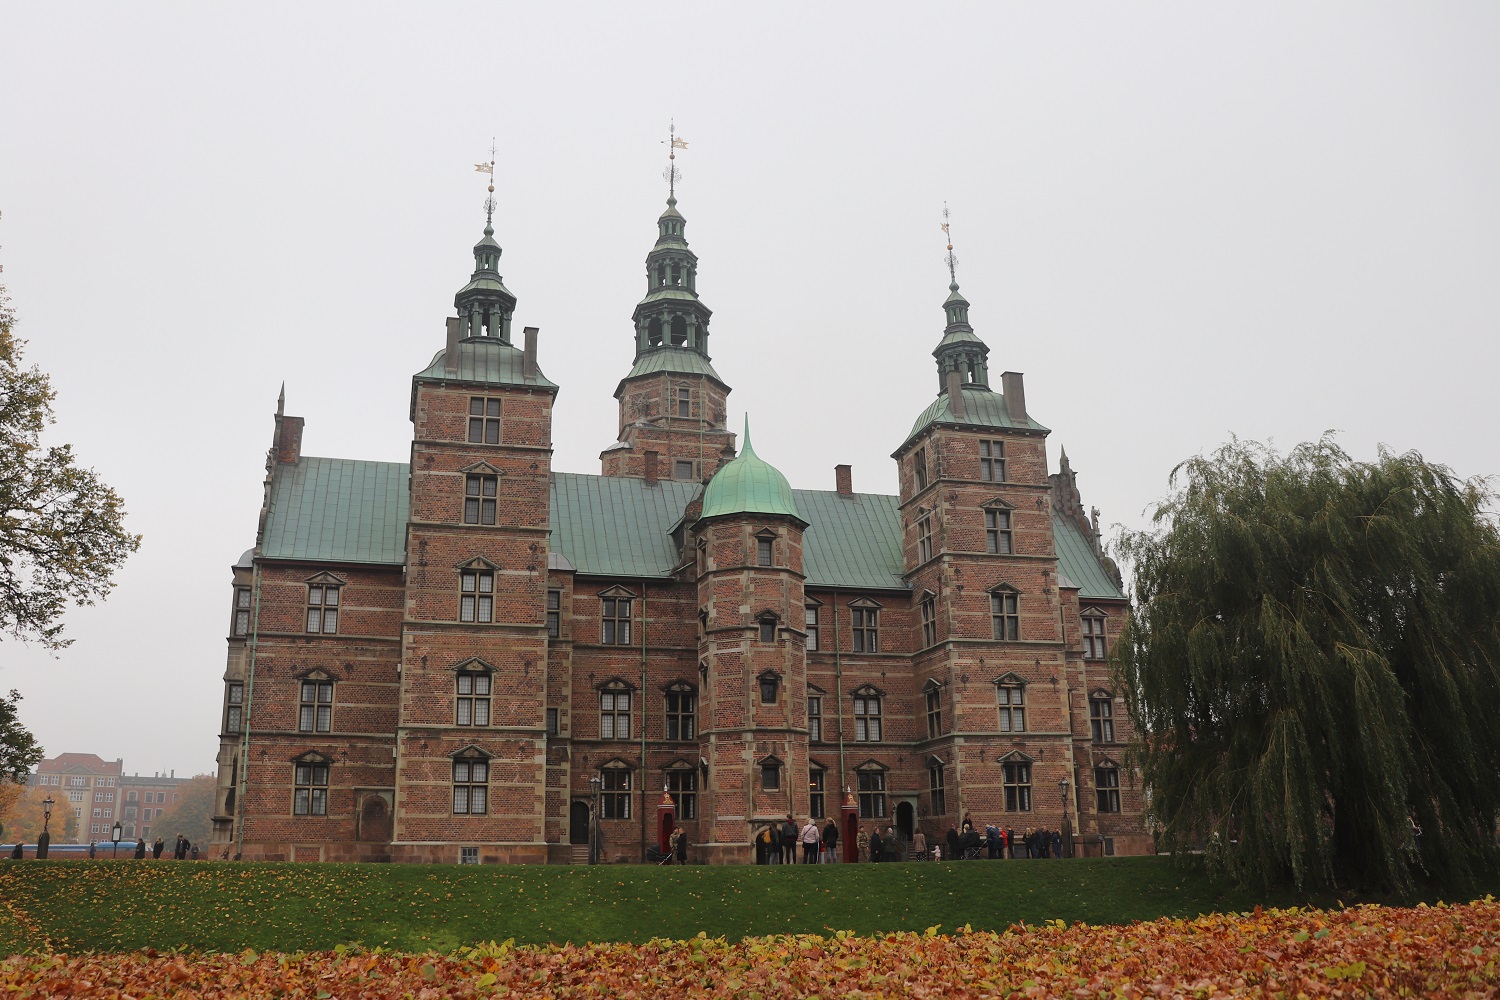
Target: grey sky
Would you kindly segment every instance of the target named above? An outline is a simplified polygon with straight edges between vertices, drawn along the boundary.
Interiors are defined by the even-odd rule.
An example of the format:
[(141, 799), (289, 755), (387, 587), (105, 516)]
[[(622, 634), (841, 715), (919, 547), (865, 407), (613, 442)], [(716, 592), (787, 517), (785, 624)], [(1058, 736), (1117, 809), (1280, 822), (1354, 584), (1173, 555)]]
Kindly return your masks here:
[(995, 371), (1025, 371), (1029, 408), (1073, 459), (1084, 497), (1109, 522), (1138, 526), (1175, 463), (1234, 434), (1289, 445), (1336, 427), (1354, 453), (1415, 448), (1469, 476), (1500, 471), (1493, 419), (1500, 281), (1500, 6), (1490, 3), (979, 5), (617, 5), (57, 5), (0, 5), (0, 255), (31, 360), (52, 374), (59, 394), (57, 434), (122, 492), (143, 545), (106, 605), (69, 614), (74, 646), (58, 658), (0, 641), (0, 688), (23, 691), (23, 718), (49, 750), (124, 756), (128, 770), (208, 771), (215, 751), (233, 560), (252, 543), (277, 387), (285, 379), (289, 411), (307, 418), (306, 454), (405, 461), (409, 380), (434, 354), (482, 225), (483, 177), (472, 169), (498, 137), (497, 232), (518, 326), (540, 326), (542, 370), (560, 385), (554, 469), (593, 472), (615, 429), (614, 386), (631, 364), (630, 320), (665, 193), (661, 175), (668, 118), (689, 141), (679, 195), (712, 319), (714, 366), (732, 386), (731, 423), (749, 410), (757, 451), (802, 488), (832, 488), (835, 463), (852, 462), (857, 491), (895, 492), (892, 452), (938, 387), (932, 360), (947, 292), (939, 214), (950, 203), (960, 280)]

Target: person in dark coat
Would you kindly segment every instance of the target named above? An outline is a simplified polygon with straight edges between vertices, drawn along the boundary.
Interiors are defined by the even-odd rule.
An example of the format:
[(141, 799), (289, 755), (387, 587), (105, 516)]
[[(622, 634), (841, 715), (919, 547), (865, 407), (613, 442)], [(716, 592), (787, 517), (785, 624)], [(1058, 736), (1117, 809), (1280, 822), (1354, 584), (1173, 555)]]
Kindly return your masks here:
[(993, 824), (986, 825), (985, 835), (987, 850), (987, 857), (992, 860), (1001, 858), (1001, 843), (999, 829)]
[(873, 864), (882, 861), (883, 843), (878, 827), (871, 832), (869, 842), (870, 860)]
[(959, 841), (959, 835), (956, 827), (950, 825), (949, 831), (947, 832), (946, 839), (947, 848), (946, 859), (952, 861), (962, 859), (962, 854)]
[(676, 863), (684, 866), (687, 862), (687, 839), (686, 834), (682, 827), (678, 826), (676, 829), (675, 845)]
[(164, 847), (164, 840), (159, 836), (154, 842), (152, 849), (152, 855), (153, 859), (159, 859), (163, 853)]
[(825, 854), (825, 863), (836, 863), (840, 861), (838, 850), (839, 832), (837, 823), (830, 818), (823, 830), (823, 842)]
[(24, 858), (23, 845), (22, 843), (18, 842), (14, 847), (11, 853), (11, 858), (15, 860), (20, 860)]
[(1052, 831), (1051, 855), (1055, 858), (1063, 858), (1063, 846), (1062, 837), (1060, 831)]
[(134, 853), (134, 858), (138, 860), (146, 858), (146, 844), (143, 837), (138, 840)]
[(188, 841), (180, 832), (175, 839), (174, 848), (174, 859), (179, 860), (186, 860)]
[(781, 825), (781, 833), (782, 847), (786, 864), (796, 864), (797, 852), (798, 829), (791, 815), (788, 815)]
[(970, 825), (966, 824), (963, 832), (960, 837), (960, 846), (963, 858), (970, 860), (978, 859), (982, 841), (980, 834)]

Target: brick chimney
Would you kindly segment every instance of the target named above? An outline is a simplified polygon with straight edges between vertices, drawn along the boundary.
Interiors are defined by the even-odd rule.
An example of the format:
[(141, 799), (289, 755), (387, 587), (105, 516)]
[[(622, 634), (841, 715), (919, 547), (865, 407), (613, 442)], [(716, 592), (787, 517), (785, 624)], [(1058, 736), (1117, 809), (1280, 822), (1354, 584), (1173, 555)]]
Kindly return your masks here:
[(460, 337), (461, 319), (455, 316), (446, 318), (446, 342), (444, 355), (445, 375), (451, 378), (456, 377), (458, 372), (458, 344)]
[(523, 376), (528, 379), (535, 379), (538, 373), (537, 362), (537, 341), (539, 329), (535, 327), (525, 327), (523, 331), (524, 342), (523, 355)]
[(1022, 373), (1012, 372), (1004, 372), (1001, 376), (1003, 395), (1007, 414), (1014, 423), (1023, 424), (1028, 421), (1026, 407)]
[(837, 494), (842, 497), (853, 497), (852, 482), (852, 470), (849, 464), (835, 465), (836, 487)]
[(658, 480), (658, 470), (659, 452), (647, 449), (644, 453), (644, 479), (647, 486), (655, 486)]

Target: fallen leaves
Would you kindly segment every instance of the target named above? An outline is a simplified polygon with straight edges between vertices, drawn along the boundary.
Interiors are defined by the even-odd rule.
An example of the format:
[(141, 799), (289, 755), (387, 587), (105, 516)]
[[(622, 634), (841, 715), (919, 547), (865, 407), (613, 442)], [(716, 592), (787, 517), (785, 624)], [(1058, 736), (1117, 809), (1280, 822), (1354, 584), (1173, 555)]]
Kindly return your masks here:
[(687, 998), (732, 995), (758, 1000), (795, 997), (1069, 997), (1076, 998), (1227, 997), (1253, 994), (1295, 997), (1500, 997), (1500, 904), (1489, 897), (1473, 904), (1405, 909), (1368, 906), (1338, 911), (1295, 909), (1158, 920), (1125, 926), (1018, 925), (1004, 932), (898, 933), (861, 937), (841, 931), (830, 936), (790, 935), (730, 942), (701, 936), (684, 941), (515, 948), (511, 942), (466, 948), (451, 956), (340, 949), (318, 953), (156, 954), (22, 955), (0, 961), (0, 991), (14, 997), (234, 997), (247, 995), (310, 998), (564, 997)]

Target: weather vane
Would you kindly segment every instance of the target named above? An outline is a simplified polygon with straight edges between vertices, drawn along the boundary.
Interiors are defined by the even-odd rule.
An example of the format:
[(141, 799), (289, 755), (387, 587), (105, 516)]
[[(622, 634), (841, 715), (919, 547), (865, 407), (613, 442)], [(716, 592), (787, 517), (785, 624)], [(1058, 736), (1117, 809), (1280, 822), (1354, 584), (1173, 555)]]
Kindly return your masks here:
[(957, 259), (953, 252), (954, 248), (951, 239), (949, 216), (949, 209), (945, 201), (943, 212), (944, 222), (940, 225), (947, 242), (945, 260), (950, 271), (950, 280), (956, 285), (956, 269)]
[(663, 171), (663, 176), (669, 183), (669, 197), (675, 197), (675, 181), (681, 177), (680, 171), (675, 167), (675, 150), (688, 148), (687, 141), (675, 135), (675, 123), (673, 119), (669, 125), (669, 166)]
[(487, 163), (481, 163), (475, 164), (475, 171), (489, 174), (488, 195), (485, 205), (487, 216), (487, 226), (491, 225), (495, 202), (493, 197), (494, 187), (494, 172), (496, 160), (497, 148), (494, 138), (492, 136), (491, 160)]

